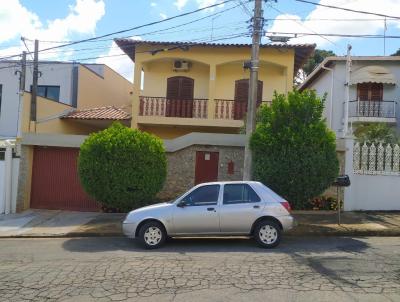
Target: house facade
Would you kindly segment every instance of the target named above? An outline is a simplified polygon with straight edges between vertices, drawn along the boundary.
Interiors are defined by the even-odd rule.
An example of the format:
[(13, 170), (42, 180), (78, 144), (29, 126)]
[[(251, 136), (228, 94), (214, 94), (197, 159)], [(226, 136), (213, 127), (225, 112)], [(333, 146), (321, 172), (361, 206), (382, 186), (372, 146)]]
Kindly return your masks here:
[[(400, 77), (400, 57), (393, 56), (387, 57), (359, 57), (353, 56), (351, 59), (351, 68), (349, 88), (349, 93), (348, 116), (349, 126), (354, 128), (361, 123), (372, 123), (383, 122), (399, 129), (400, 125), (399, 109), (400, 91), (399, 83)], [(326, 93), (326, 100), (324, 114), (331, 129), (335, 131), (338, 136), (343, 135), (345, 117), (346, 83), (346, 57), (328, 57), (314, 70), (299, 88), (300, 90), (307, 89), (315, 89), (318, 95), (322, 96)]]
[[(19, 211), (30, 207), (50, 209), (93, 210), (99, 208), (98, 204), (87, 196), (80, 185), (76, 169), (79, 146), (67, 144), (75, 137), (81, 137), (108, 127), (116, 119), (129, 127), (132, 95), (132, 83), (127, 80), (106, 65), (98, 64), (85, 64), (57, 62), (43, 62), (39, 64), (40, 77), (38, 83), (37, 111), (36, 122), (30, 121), (31, 95), (29, 91), (32, 78), (27, 63), (27, 77), (24, 92), (20, 94), (18, 71), (22, 68), (14, 62), (14, 67), (0, 69), (0, 83), (2, 88), (0, 155), (0, 181), (4, 189), (0, 195), (0, 212)], [(8, 152), (6, 147), (12, 144), (12, 152)]]
[[(251, 49), (251, 44), (220, 44), (169, 42), (156, 42), (125, 39), (117, 39), (116, 43), (132, 60), (135, 64), (134, 73), (134, 89), (132, 105), (132, 127), (150, 132), (164, 139), (173, 139), (193, 132), (237, 134), (244, 124), (243, 120), (246, 114), (247, 106), (249, 70), (243, 67), (250, 57)], [(270, 44), (261, 46), (260, 51), (258, 97), (258, 104), (271, 102), (274, 91), (285, 93), (292, 90), (294, 74), (314, 50), (315, 45), (302, 45)]]

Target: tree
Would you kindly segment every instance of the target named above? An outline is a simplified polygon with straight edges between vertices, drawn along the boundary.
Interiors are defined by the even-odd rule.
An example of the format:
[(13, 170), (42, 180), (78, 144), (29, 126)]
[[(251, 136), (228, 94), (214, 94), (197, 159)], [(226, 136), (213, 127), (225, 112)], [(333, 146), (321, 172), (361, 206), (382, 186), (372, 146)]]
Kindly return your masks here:
[(316, 49), (314, 52), (315, 53), (311, 56), (303, 67), (302, 69), (306, 75), (307, 76), (327, 57), (331, 56), (335, 56), (337, 55), (333, 52), (329, 50)]
[(78, 161), (78, 170), (81, 183), (85, 191), (95, 199), (106, 206), (126, 210), (141, 206), (151, 201), (161, 189), (166, 177), (166, 156), (162, 141), (158, 138), (150, 134), (126, 127), (119, 123), (114, 123), (107, 129), (90, 135), (81, 146)]
[(325, 97), (321, 99), (317, 97), (315, 91), (305, 90), (301, 92), (295, 90), (286, 96), (282, 94), (275, 94), (271, 106), (262, 106), (259, 112), (259, 122), (251, 138), (251, 145), (254, 161), (254, 177), (291, 202), (295, 209), (302, 209), (310, 199), (323, 193), (332, 183), (338, 175), (339, 167), (336, 151), (335, 133), (328, 129), (322, 116)]
[(400, 47), (395, 53), (391, 54), (391, 56), (400, 56)]
[(392, 144), (399, 143), (400, 139), (397, 134), (395, 130), (391, 127), (390, 127), (385, 123), (375, 123), (371, 124), (361, 124), (355, 129), (354, 134), (357, 139), (360, 143), (368, 142), (378, 144), (380, 143), (385, 144)]

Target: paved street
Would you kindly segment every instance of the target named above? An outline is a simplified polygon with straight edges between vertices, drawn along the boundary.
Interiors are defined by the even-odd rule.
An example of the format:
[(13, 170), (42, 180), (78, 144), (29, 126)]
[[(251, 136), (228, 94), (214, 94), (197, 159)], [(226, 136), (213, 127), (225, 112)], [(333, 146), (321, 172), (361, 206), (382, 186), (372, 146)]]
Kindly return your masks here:
[(199, 239), (173, 240), (165, 247), (156, 251), (143, 251), (131, 241), (124, 238), (78, 238), (56, 239), (0, 239), (0, 301), (198, 301), (388, 301), (400, 301), (400, 241), (399, 237), (383, 238), (286, 238), (278, 249), (270, 251), (259, 249), (250, 239)]

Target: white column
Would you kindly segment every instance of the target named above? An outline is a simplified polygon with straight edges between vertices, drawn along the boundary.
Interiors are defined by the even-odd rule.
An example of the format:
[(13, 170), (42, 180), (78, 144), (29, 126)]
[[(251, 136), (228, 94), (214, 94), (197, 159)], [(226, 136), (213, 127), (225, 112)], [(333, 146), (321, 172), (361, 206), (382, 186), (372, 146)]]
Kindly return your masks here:
[(4, 213), (6, 214), (10, 214), (11, 210), (12, 189), (12, 148), (11, 144), (7, 143), (9, 144), (6, 146), (5, 157), (5, 173), (4, 177), (5, 183), (4, 182), (5, 200), (5, 208)]

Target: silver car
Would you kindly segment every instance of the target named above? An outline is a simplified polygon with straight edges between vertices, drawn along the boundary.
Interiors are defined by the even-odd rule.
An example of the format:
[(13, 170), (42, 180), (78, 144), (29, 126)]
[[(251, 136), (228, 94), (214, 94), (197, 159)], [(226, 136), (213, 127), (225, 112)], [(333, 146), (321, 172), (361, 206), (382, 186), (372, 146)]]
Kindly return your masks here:
[(216, 235), (252, 235), (261, 247), (270, 248), (277, 246), (281, 239), (281, 232), (292, 228), (294, 220), (290, 213), (290, 206), (288, 202), (260, 182), (246, 181), (238, 181), (234, 182), (221, 182), (203, 183), (192, 188), (174, 201), (152, 205), (131, 211), (126, 217), (123, 223), (123, 233), (130, 238), (137, 238), (145, 248), (156, 248), (162, 245), (168, 237)]

